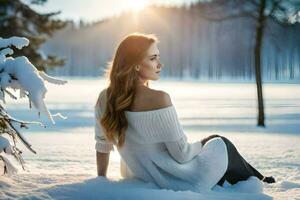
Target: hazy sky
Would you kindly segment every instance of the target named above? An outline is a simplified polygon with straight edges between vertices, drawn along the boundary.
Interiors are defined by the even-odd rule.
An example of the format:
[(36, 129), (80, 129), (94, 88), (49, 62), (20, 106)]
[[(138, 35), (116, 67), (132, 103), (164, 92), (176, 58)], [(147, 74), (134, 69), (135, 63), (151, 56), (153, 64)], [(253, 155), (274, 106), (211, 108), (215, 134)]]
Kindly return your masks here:
[[(193, 2), (197, 2), (199, 0), (49, 0), (44, 6), (33, 6), (34, 9), (40, 12), (62, 11), (62, 13), (58, 16), (63, 19), (72, 19), (76, 21), (83, 19), (87, 21), (96, 21), (106, 17), (118, 14), (123, 11), (133, 9), (136, 7), (140, 7), (146, 4), (155, 4), (172, 5), (176, 5), (189, 4)], [(21, 0), (24, 2), (27, 2), (31, 0)]]

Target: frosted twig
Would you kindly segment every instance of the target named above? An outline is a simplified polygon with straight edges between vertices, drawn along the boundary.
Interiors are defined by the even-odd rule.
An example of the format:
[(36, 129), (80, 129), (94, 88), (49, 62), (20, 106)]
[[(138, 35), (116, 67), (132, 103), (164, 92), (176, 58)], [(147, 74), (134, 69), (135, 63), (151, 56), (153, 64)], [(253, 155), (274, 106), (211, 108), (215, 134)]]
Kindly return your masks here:
[(17, 97), (12, 94), (12, 93), (5, 89), (3, 89), (11, 98), (17, 100)]
[(16, 119), (12, 117), (6, 112), (4, 110), (2, 106), (0, 104), (0, 113), (2, 118), (7, 120), (10, 121), (15, 122), (21, 124), (21, 126), (25, 126), (26, 129), (26, 124), (35, 124), (39, 125), (44, 128), (46, 127), (42, 122), (36, 121), (24, 121)]
[(39, 75), (45, 80), (50, 83), (56, 84), (60, 85), (68, 83), (66, 82), (68, 81), (58, 79), (50, 76), (45, 73), (43, 72), (45, 71), (39, 71)]
[(10, 126), (10, 127), (15, 133), (22, 142), (29, 150), (35, 154), (36, 154), (36, 151), (31, 148), (32, 145), (28, 143), (21, 133), (12, 125), (14, 124), (10, 124), (12, 123), (8, 121), (8, 123)]
[(62, 115), (61, 113), (57, 113), (52, 115), (54, 117), (60, 117), (60, 118), (65, 120), (66, 118), (67, 120), (67, 117)]

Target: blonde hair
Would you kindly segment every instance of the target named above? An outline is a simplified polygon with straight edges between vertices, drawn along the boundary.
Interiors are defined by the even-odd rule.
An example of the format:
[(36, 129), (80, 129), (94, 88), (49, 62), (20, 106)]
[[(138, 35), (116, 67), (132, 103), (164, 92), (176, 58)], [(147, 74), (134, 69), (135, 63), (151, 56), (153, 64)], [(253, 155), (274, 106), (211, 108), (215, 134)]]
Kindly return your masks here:
[[(106, 109), (100, 120), (100, 122), (103, 127), (107, 139), (119, 147), (122, 147), (125, 141), (125, 132), (128, 126), (124, 111), (130, 108), (134, 100), (135, 94), (135, 89), (138, 79), (138, 74), (135, 68), (145, 57), (148, 49), (152, 43), (158, 42), (157, 38), (153, 35), (136, 33), (127, 36), (121, 41), (114, 55), (112, 62), (108, 66), (105, 76), (109, 77), (109, 85), (106, 91)], [(99, 97), (96, 106), (100, 106), (100, 99)], [(147, 80), (146, 86), (148, 86), (148, 82)]]

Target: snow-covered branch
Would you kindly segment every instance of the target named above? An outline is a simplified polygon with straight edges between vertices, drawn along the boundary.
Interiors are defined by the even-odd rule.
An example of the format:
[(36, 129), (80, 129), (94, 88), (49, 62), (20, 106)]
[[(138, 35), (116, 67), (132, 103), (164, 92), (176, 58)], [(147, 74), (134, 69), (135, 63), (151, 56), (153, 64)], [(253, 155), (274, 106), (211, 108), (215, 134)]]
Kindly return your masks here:
[[(28, 97), (31, 106), (31, 102), (39, 113), (45, 114), (54, 125), (55, 123), (52, 117), (53, 116), (61, 115), (59, 114), (52, 115), (46, 106), (44, 100), (47, 90), (44, 81), (48, 81), (49, 83), (61, 85), (66, 83), (66, 81), (57, 79), (37, 70), (35, 66), (24, 56), (16, 57), (11, 57), (13, 50), (9, 47), (14, 47), (20, 49), (29, 45), (29, 40), (23, 37), (12, 37), (6, 39), (0, 38), (0, 99), (5, 104), (5, 94), (17, 100), (17, 97), (9, 90), (19, 91), (19, 98)], [(21, 128), (28, 128), (27, 124), (36, 124), (45, 127), (44, 123), (33, 121), (24, 121), (13, 118), (7, 113), (0, 103), (0, 161), (4, 162), (4, 173), (11, 173), (16, 172), (16, 169), (5, 156), (4, 154), (9, 154), (15, 157), (15, 158), (22, 166), (25, 170), (24, 161), (21, 156), (21, 151), (16, 146), (17, 140), (20, 140), (31, 152), (36, 153), (20, 132), (16, 129), (16, 123)], [(13, 144), (6, 138), (1, 135), (7, 134), (13, 142)]]

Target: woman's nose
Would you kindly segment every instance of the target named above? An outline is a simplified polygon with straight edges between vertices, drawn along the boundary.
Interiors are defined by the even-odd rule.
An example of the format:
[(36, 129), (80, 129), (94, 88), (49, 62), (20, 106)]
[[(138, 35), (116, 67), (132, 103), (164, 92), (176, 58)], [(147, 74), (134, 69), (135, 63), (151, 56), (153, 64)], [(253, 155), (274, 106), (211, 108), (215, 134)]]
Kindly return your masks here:
[(159, 69), (165, 66), (160, 62), (159, 61), (158, 67)]

